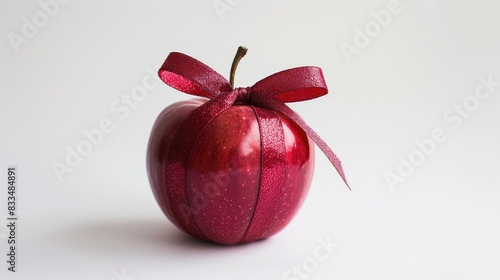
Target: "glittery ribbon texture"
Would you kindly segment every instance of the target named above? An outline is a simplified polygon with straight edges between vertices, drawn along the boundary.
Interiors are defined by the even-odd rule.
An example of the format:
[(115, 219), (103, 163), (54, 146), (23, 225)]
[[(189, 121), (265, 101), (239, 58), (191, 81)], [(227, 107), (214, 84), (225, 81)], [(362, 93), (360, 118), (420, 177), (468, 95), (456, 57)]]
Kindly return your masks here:
[[(210, 99), (190, 111), (178, 126), (168, 145), (150, 141), (148, 149), (148, 165), (162, 165), (158, 172), (149, 170), (150, 180), (158, 202), (166, 215), (175, 225), (195, 237), (223, 244), (243, 243), (267, 237), (275, 233), (285, 226), (295, 213), (279, 215), (287, 206), (287, 199), (291, 200), (295, 194), (286, 192), (287, 176), (285, 171), (287, 158), (291, 156), (287, 151), (287, 137), (284, 128), (285, 124), (294, 127), (298, 126), (324, 153), (348, 186), (340, 161), (336, 155), (311, 127), (306, 124), (302, 118), (285, 104), (285, 102), (297, 102), (316, 98), (327, 94), (328, 90), (321, 69), (313, 66), (293, 68), (276, 73), (261, 80), (252, 86), (233, 89), (225, 78), (203, 63), (185, 54), (174, 52), (169, 54), (159, 71), (159, 77), (168, 85), (185, 93)], [(249, 107), (257, 121), (261, 155), (256, 161), (257, 169), (255, 177), (259, 180), (247, 196), (249, 201), (245, 201), (245, 190), (237, 190), (233, 195), (240, 208), (248, 207), (250, 215), (231, 216), (235, 210), (218, 212), (216, 208), (222, 209), (216, 193), (221, 191), (221, 186), (228, 193), (228, 182), (235, 183), (247, 182), (240, 178), (230, 178), (234, 171), (229, 166), (225, 173), (212, 175), (217, 185), (207, 181), (202, 171), (195, 171), (201, 174), (196, 182), (188, 179), (188, 166), (193, 164), (192, 153), (202, 153), (196, 150), (196, 146), (206, 134), (207, 127), (221, 114), (235, 111), (235, 107)], [(164, 153), (154, 160), (154, 153)], [(231, 137), (232, 131), (228, 132), (227, 138)], [(253, 168), (247, 168), (247, 172), (252, 172)], [(241, 117), (243, 110), (235, 117)]]

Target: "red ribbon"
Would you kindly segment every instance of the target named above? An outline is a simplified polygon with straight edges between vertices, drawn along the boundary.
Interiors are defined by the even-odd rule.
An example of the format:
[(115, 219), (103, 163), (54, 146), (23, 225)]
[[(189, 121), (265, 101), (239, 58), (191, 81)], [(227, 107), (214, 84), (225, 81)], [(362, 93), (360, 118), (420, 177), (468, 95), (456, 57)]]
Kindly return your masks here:
[[(239, 102), (280, 112), (296, 122), (324, 153), (349, 188), (340, 160), (325, 142), (321, 138), (300, 116), (287, 106), (284, 102), (295, 102), (313, 99), (327, 94), (328, 90), (323, 75), (322, 70), (318, 67), (310, 66), (293, 68), (276, 73), (261, 80), (250, 87), (232, 89), (228, 81), (221, 75), (205, 64), (187, 55), (176, 52), (171, 52), (157, 73), (163, 82), (172, 87), (185, 93), (211, 99), (191, 113), (196, 116), (190, 117), (184, 125), (189, 127), (190, 132), (185, 135), (177, 135), (184, 141), (186, 150), (178, 152), (176, 157), (186, 153), (206, 125), (216, 116), (236, 103)], [(176, 174), (181, 176), (186, 174)]]

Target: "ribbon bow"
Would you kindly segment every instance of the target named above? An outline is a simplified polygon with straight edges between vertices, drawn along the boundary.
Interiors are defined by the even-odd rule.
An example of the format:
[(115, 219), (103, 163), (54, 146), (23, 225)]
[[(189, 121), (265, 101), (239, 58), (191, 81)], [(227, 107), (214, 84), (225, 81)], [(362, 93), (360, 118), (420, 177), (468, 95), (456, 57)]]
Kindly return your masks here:
[[(194, 110), (184, 124), (189, 130), (179, 130), (182, 135), (175, 136), (183, 140), (184, 149), (174, 151), (173, 157), (178, 159), (183, 157), (182, 153), (186, 153), (196, 140), (196, 136), (200, 135), (206, 125), (219, 114), (235, 104), (246, 104), (278, 111), (291, 119), (304, 130), (308, 137), (313, 140), (326, 156), (349, 188), (340, 160), (330, 148), (320, 137), (300, 116), (287, 106), (284, 102), (297, 102), (316, 98), (327, 94), (328, 90), (321, 69), (317, 67), (310, 66), (293, 68), (276, 73), (261, 80), (250, 87), (233, 89), (229, 82), (221, 75), (205, 64), (187, 55), (176, 52), (171, 52), (159, 70), (158, 74), (162, 81), (174, 88), (185, 93), (197, 96), (209, 98), (210, 100)], [(182, 172), (171, 172), (172, 175), (183, 176)], [(189, 131), (189, 133), (182, 133), (182, 131)]]

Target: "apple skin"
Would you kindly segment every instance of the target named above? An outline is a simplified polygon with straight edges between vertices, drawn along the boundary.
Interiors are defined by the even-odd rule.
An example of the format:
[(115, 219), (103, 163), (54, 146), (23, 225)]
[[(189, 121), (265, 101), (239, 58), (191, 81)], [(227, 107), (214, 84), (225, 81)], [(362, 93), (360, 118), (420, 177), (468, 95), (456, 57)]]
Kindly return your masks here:
[[(182, 123), (188, 116), (190, 112), (207, 101), (199, 99), (174, 103), (163, 110), (158, 117), (152, 129), (147, 150), (147, 168), (150, 184), (157, 203), (171, 222), (180, 229), (198, 238), (226, 245), (250, 242), (272, 236), (285, 227), (295, 215), (306, 197), (312, 178), (314, 166), (314, 145), (307, 135), (295, 122), (278, 112), (242, 104), (233, 106), (221, 113), (208, 124), (193, 147), (188, 160), (186, 192), (189, 206), (178, 204), (179, 199), (167, 195), (167, 181), (166, 174), (169, 151), (176, 148), (172, 142)], [(255, 110), (266, 111), (281, 121), (285, 139), (285, 164), (283, 177), (284, 181), (283, 186), (269, 186), (265, 192), (279, 192), (274, 200), (263, 194), (259, 195), (261, 181), (262, 153), (259, 125)], [(189, 229), (187, 219), (176, 218), (172, 211), (175, 207), (191, 214), (199, 231), (195, 232)], [(274, 168), (272, 163), (264, 168)]]

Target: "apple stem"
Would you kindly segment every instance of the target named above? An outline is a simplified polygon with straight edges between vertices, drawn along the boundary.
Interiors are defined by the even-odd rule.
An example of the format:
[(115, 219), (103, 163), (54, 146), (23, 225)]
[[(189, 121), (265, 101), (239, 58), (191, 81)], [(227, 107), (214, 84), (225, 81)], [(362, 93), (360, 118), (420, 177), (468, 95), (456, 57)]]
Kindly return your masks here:
[(240, 61), (246, 54), (248, 50), (246, 47), (240, 46), (239, 46), (236, 54), (234, 58), (231, 66), (230, 75), (230, 84), (232, 89), (234, 89), (234, 78), (236, 70), (237, 67)]

